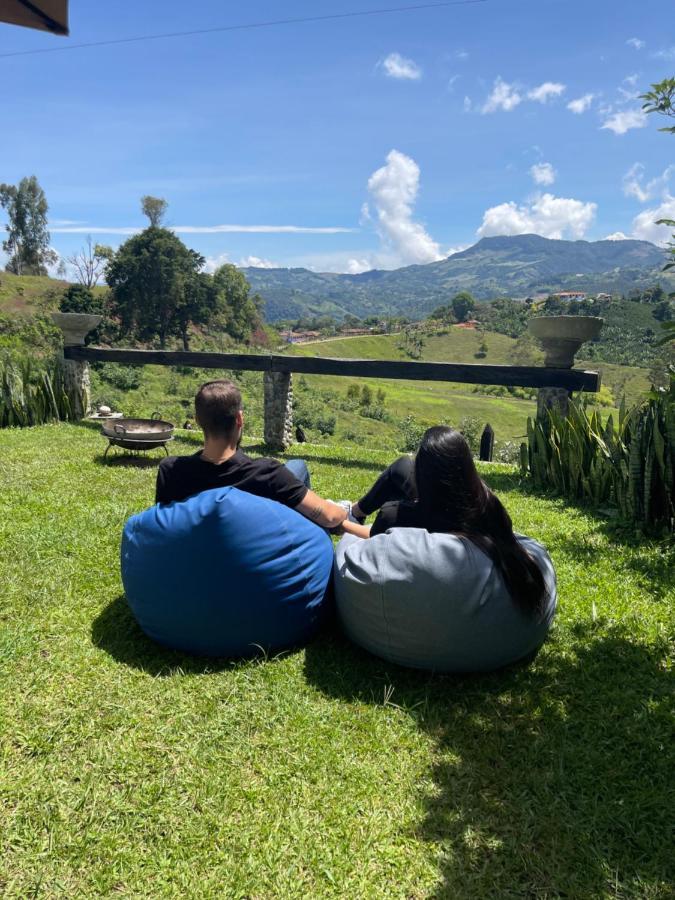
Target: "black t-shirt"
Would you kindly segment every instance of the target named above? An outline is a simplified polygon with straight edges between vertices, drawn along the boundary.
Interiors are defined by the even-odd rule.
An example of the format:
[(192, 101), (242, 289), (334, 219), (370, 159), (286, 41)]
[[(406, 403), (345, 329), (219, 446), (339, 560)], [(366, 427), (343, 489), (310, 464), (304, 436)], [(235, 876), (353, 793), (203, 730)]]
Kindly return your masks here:
[(432, 532), (448, 532), (452, 530), (448, 522), (440, 515), (426, 510), (416, 501), (405, 500), (388, 502), (383, 505), (375, 519), (370, 532), (371, 537), (386, 532), (389, 528), (399, 527), (422, 528)]
[(252, 459), (238, 449), (231, 458), (217, 465), (201, 459), (201, 451), (189, 456), (169, 457), (160, 462), (156, 486), (156, 503), (167, 503), (182, 500), (206, 490), (222, 487), (232, 486), (256, 495), (277, 501), (292, 508), (297, 507), (307, 494), (308, 488), (281, 463), (269, 458)]

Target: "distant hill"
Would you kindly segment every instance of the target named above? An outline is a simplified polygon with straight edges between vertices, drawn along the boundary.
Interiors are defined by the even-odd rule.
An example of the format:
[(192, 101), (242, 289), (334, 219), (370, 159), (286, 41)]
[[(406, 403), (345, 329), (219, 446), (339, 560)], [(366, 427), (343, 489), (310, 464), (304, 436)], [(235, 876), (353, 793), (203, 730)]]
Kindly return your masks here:
[(659, 280), (671, 290), (675, 289), (675, 279), (661, 273), (665, 260), (663, 251), (649, 242), (632, 240), (595, 242), (551, 240), (535, 235), (485, 237), (473, 246), (438, 262), (411, 266), (391, 271), (375, 270), (356, 275), (318, 273), (305, 269), (244, 269), (247, 279), (266, 302), (266, 315), (269, 321), (328, 313), (340, 316), (351, 313), (359, 316), (397, 314), (419, 319), (461, 290), (469, 290), (479, 300), (500, 296), (523, 297), (537, 293), (573, 289), (591, 292), (621, 293), (650, 286)]

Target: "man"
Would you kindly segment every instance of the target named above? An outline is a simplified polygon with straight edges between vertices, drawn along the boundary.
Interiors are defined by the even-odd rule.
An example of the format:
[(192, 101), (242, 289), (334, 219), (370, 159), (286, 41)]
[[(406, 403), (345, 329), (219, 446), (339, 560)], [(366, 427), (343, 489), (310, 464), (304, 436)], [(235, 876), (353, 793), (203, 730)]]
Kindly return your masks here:
[(204, 434), (204, 448), (193, 455), (167, 458), (160, 463), (156, 487), (156, 503), (167, 503), (182, 500), (206, 490), (229, 486), (280, 502), (292, 508), (322, 527), (332, 529), (341, 526), (349, 511), (342, 506), (320, 497), (310, 489), (310, 479), (306, 464), (301, 460), (292, 460), (286, 465), (269, 458), (251, 459), (239, 449), (244, 422), (241, 395), (237, 387), (229, 380), (218, 380), (204, 384), (197, 393), (195, 400), (195, 417)]

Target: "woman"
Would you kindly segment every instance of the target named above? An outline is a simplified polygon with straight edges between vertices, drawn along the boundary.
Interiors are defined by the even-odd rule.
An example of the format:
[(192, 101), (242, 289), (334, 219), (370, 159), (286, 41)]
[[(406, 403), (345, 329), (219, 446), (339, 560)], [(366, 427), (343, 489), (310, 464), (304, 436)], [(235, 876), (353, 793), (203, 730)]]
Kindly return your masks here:
[[(544, 609), (547, 593), (544, 577), (538, 565), (516, 538), (509, 515), (499, 500), (478, 475), (469, 446), (461, 433), (446, 426), (435, 426), (425, 432), (415, 459), (401, 458), (384, 472), (365, 496), (352, 506), (351, 513), (355, 521), (343, 522), (343, 531), (364, 538), (371, 537), (395, 527), (421, 528), (431, 532), (453, 533), (470, 541), (490, 559), (498, 570), (511, 597), (524, 612), (536, 617)], [(371, 528), (357, 521), (379, 508), (379, 512)]]

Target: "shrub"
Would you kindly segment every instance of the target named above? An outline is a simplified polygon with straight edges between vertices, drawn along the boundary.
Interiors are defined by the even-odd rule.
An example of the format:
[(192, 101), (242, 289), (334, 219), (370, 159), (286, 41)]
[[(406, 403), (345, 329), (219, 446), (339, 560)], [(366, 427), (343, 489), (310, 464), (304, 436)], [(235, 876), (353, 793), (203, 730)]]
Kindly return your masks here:
[(333, 435), (335, 430), (336, 420), (336, 416), (323, 416), (315, 419), (315, 428), (323, 435)]
[(142, 381), (142, 368), (134, 366), (126, 366), (115, 363), (104, 363), (100, 369), (101, 378), (120, 390), (125, 391), (133, 390), (139, 387)]
[(401, 435), (398, 449), (405, 452), (415, 452), (418, 448), (427, 426), (417, 422), (416, 418), (410, 414), (403, 419), (399, 424), (399, 428)]
[(385, 409), (381, 406), (367, 406), (360, 409), (360, 416), (379, 421), (386, 421), (390, 418)]
[(359, 384), (353, 383), (349, 385), (347, 390), (346, 395), (348, 399), (354, 401), (358, 401), (360, 394), (360, 389)]
[(102, 304), (94, 295), (90, 289), (80, 284), (71, 284), (64, 293), (60, 301), (59, 306), (60, 311), (66, 313), (102, 314)]
[(459, 430), (464, 436), (472, 451), (477, 452), (483, 427), (482, 423), (476, 417), (463, 417), (459, 425)]
[(371, 388), (367, 385), (364, 385), (361, 390), (360, 402), (361, 406), (367, 407), (371, 405), (373, 397)]
[(494, 456), (494, 461), (503, 463), (514, 464), (518, 464), (520, 459), (520, 448), (517, 443), (510, 441), (505, 441), (497, 447)]
[(342, 434), (343, 440), (347, 441), (361, 445), (365, 442), (364, 436), (356, 432), (348, 430)]

